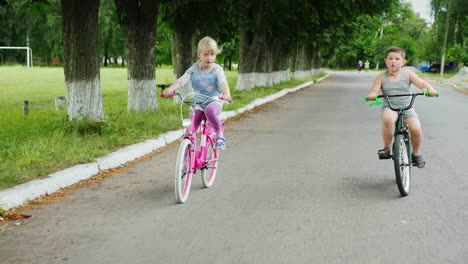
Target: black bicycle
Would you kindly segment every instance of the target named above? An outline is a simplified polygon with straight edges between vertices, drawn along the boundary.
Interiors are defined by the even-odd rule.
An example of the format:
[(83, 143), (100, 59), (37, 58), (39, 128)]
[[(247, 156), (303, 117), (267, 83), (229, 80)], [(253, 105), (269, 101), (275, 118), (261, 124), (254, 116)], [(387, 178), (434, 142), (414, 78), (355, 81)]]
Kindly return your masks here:
[[(411, 181), (411, 168), (413, 164), (412, 157), (412, 149), (411, 138), (408, 126), (404, 126), (404, 120), (403, 116), (404, 112), (412, 107), (415, 100), (416, 96), (423, 95), (429, 96), (427, 89), (423, 89), (421, 93), (392, 95), (376, 95), (374, 99), (376, 101), (368, 106), (383, 104), (380, 98), (385, 98), (385, 101), (389, 101), (389, 107), (394, 111), (398, 112), (398, 118), (395, 125), (394, 137), (392, 149), (392, 154), (390, 156), (394, 161), (395, 174), (398, 188), (402, 196), (407, 196), (409, 193)], [(411, 96), (412, 98), (410, 103), (406, 108), (390, 100), (389, 97), (404, 97), (407, 96)], [(439, 97), (439, 93), (437, 93), (435, 97)], [(370, 100), (365, 97), (366, 102)]]

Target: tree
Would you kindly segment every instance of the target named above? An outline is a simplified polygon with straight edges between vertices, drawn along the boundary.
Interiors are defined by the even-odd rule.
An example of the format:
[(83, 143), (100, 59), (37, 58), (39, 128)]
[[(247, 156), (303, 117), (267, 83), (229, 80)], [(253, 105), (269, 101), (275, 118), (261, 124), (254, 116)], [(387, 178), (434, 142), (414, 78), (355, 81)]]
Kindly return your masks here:
[[(23, 18), (25, 14), (25, 10), (22, 8), (22, 4), (17, 2), (11, 1), (2, 1), (0, 4), (0, 46), (26, 46), (26, 40), (28, 24)], [(5, 63), (9, 57), (19, 62), (23, 62), (26, 61), (26, 56), (25, 52), (17, 50), (0, 50), (0, 63)]]
[(123, 57), (125, 51), (122, 37), (122, 33), (119, 26), (114, 0), (101, 0), (101, 4), (99, 10), (99, 32), (100, 54), (100, 58), (104, 58), (104, 66), (107, 67), (109, 63), (112, 63), (111, 58), (114, 58), (114, 63), (117, 63), (117, 57)]
[(70, 120), (79, 120), (84, 117), (90, 120), (104, 120), (104, 114), (100, 83), (99, 61), (98, 28), (98, 18), (99, 0), (62, 0), (62, 13), (63, 21), (62, 25), (63, 35), (64, 61), (64, 67), (68, 115)]
[(464, 0), (431, 0), (432, 11), (434, 18), (433, 30), (435, 39), (435, 45), (444, 48), (437, 50), (438, 57), (445, 59), (445, 50), (450, 50), (455, 45), (459, 44), (466, 47), (466, 43), (468, 32), (466, 24), (467, 22), (468, 10), (468, 6)]
[(150, 110), (157, 110), (155, 64), (156, 25), (159, 3), (159, 1), (153, 0), (142, 0), (138, 1), (126, 0), (115, 0), (117, 11), (125, 45), (125, 52), (128, 65), (128, 111), (144, 112)]
[(63, 52), (62, 33), (60, 29), (62, 22), (61, 5), (59, 0), (49, 0), (41, 3), (42, 5), (35, 4), (29, 6), (28, 25), (28, 33), (30, 41), (30, 46), (34, 52), (35, 57), (45, 58), (48, 65), (52, 57), (56, 57), (63, 58)]

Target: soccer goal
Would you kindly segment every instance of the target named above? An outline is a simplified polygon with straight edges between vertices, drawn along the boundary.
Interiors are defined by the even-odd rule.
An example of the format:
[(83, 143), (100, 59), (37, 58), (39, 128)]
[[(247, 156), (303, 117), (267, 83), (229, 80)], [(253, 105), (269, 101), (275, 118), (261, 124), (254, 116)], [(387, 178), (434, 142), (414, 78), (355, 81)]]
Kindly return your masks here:
[(33, 67), (32, 50), (30, 47), (12, 47), (0, 46), (0, 49), (25, 49), (27, 53), (26, 62), (27, 60), (27, 67)]

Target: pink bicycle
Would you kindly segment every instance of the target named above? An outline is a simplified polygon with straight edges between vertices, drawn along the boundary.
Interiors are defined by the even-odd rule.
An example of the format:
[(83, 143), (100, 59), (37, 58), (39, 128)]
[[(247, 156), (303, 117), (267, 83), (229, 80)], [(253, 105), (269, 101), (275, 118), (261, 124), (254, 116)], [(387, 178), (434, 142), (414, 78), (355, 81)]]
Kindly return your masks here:
[[(197, 132), (195, 130), (194, 121), (196, 105), (198, 104), (184, 99), (195, 94), (200, 95), (199, 93), (191, 93), (182, 98), (181, 107), (181, 116), (182, 122), (185, 132), (181, 143), (179, 149), (176, 162), (175, 174), (174, 178), (175, 182), (175, 194), (176, 198), (179, 203), (184, 203), (187, 199), (190, 192), (192, 177), (200, 169), (202, 182), (204, 187), (208, 188), (213, 185), (217, 172), (220, 150), (215, 148), (216, 138), (214, 129), (204, 114), (202, 120)], [(189, 119), (183, 119), (183, 104), (189, 104)], [(205, 103), (209, 100), (217, 101), (221, 103), (229, 103), (218, 97), (206, 97)], [(226, 122), (222, 121), (221, 126), (224, 131), (225, 123)]]

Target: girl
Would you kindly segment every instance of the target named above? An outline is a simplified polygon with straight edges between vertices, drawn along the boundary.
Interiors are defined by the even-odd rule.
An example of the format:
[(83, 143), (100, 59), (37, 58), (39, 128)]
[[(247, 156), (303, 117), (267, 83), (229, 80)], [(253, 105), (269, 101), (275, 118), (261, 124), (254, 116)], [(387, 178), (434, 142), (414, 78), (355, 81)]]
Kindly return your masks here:
[[(397, 46), (393, 46), (388, 49), (384, 60), (388, 70), (378, 75), (375, 80), (370, 92), (367, 97), (371, 100), (382, 91), (383, 95), (405, 94), (409, 94), (411, 83), (421, 89), (427, 89), (431, 97), (435, 96), (437, 92), (430, 84), (423, 80), (413, 72), (401, 68), (405, 63), (405, 52), (403, 48)], [(418, 168), (423, 168), (426, 163), (420, 153), (420, 147), (422, 139), (422, 131), (418, 116), (414, 109), (413, 107), (404, 112), (404, 123), (409, 124), (409, 128), (412, 139), (413, 155), (413, 160)], [(387, 101), (382, 104), (382, 135), (384, 148), (378, 151), (379, 157), (383, 159), (390, 159), (390, 146), (392, 139), (395, 123), (399, 115), (390, 109)], [(393, 101), (403, 106), (409, 105), (411, 97), (396, 97)]]
[[(207, 97), (216, 96), (223, 94), (223, 99), (227, 101), (231, 101), (230, 91), (228, 85), (224, 72), (221, 66), (215, 63), (216, 57), (220, 52), (215, 41), (210, 37), (206, 36), (198, 42), (197, 55), (200, 60), (194, 64), (177, 80), (167, 89), (163, 91), (164, 96), (168, 96), (191, 80), (193, 88), (196, 92), (207, 96), (195, 95), (193, 99), (194, 102), (201, 103), (205, 101)], [(200, 125), (203, 112), (212, 125), (215, 131), (217, 137), (216, 142), (216, 148), (220, 148), (224, 149), (226, 146), (226, 142), (218, 115), (222, 112), (222, 104), (216, 101), (210, 100), (199, 106), (195, 113), (195, 119), (194, 121), (196, 129)]]

